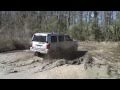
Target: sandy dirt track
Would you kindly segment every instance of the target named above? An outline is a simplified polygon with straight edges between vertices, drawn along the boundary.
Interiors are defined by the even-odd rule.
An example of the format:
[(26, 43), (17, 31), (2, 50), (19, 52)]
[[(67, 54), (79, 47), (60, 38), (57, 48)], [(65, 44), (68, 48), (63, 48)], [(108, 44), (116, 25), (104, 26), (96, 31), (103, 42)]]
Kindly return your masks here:
[(117, 78), (117, 80), (120, 76), (120, 57), (119, 53), (114, 51), (116, 49), (117, 45), (117, 43), (108, 43), (86, 42), (81, 42), (79, 45), (78, 51), (79, 51), (75, 59), (74, 60), (58, 59), (49, 59), (41, 57), (34, 56), (33, 53), (28, 50), (17, 51), (13, 51), (2, 53), (0, 53), (0, 79), (104, 79), (108, 78), (112, 79)]

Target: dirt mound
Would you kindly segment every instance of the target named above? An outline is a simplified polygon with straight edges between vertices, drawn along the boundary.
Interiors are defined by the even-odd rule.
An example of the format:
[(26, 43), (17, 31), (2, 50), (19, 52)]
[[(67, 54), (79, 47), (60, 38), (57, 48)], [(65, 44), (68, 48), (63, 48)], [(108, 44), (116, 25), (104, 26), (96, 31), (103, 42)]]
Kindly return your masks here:
[[(62, 66), (66, 64), (68, 65), (80, 65), (80, 64), (84, 64), (84, 68), (87, 69), (90, 66), (91, 67), (94, 60), (92, 58), (90, 54), (87, 53), (87, 54), (84, 55), (80, 57), (80, 56), (77, 58), (73, 60), (70, 59), (69, 61), (68, 59), (54, 59), (54, 60), (51, 60), (51, 62), (49, 62), (42, 67), (37, 72), (42, 72), (43, 71), (49, 70), (55, 68), (56, 67)], [(50, 60), (49, 61), (50, 61)]]

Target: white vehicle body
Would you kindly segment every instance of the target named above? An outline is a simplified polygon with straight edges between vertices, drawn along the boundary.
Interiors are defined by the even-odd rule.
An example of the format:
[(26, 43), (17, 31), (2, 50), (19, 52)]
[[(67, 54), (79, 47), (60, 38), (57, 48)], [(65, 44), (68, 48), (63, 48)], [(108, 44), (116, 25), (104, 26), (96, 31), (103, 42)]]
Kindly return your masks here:
[(32, 47), (30, 47), (30, 50), (34, 52), (38, 52), (43, 54), (47, 54), (51, 51), (57, 50), (59, 48), (66, 49), (70, 49), (74, 47), (74, 50), (77, 50), (77, 42), (72, 40), (69, 36), (70, 35), (64, 35), (53, 33), (35, 33), (32, 38)]

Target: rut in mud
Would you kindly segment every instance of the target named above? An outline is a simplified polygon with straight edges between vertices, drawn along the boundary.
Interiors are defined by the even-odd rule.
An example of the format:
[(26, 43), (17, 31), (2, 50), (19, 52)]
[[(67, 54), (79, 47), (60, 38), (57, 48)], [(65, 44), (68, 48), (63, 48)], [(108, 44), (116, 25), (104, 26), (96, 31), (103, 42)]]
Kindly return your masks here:
[[(1, 63), (0, 67), (1, 71), (3, 71), (7, 73), (16, 73), (22, 71), (29, 70), (26, 68), (30, 68), (34, 67), (34, 68), (38, 66), (41, 72), (42, 71), (43, 71), (51, 69), (55, 67), (56, 67), (66, 64), (79, 64), (83, 61), (84, 61), (82, 57), (83, 56), (84, 56), (86, 52), (77, 52), (77, 53), (73, 55), (69, 55), (73, 57), (72, 58), (71, 60), (69, 56), (69, 59), (51, 59), (50, 57), (50, 59), (42, 57), (43, 58), (35, 56), (34, 57), (33, 53), (22, 51), (21, 52), (17, 52), (13, 53), (14, 52), (2, 54), (0, 58), (0, 65)], [(80, 58), (77, 57), (80, 56)], [(74, 61), (73, 59), (74, 57)]]
[(6, 74), (16, 73), (28, 71), (32, 70), (31, 74), (32, 73), (34, 73), (41, 72), (53, 69), (53, 68), (61, 66), (66, 64), (73, 65), (79, 65), (85, 61), (87, 61), (84, 63), (89, 63), (90, 60), (92, 60), (90, 56), (88, 58), (87, 55), (88, 57), (87, 51), (79, 51), (73, 54), (72, 53), (70, 54), (66, 57), (62, 57), (58, 59), (58, 58), (55, 59), (42, 56), (40, 57), (34, 56), (33, 53), (32, 54), (29, 50), (27, 51), (18, 51), (14, 52), (4, 53), (0, 55), (1, 56), (0, 59), (0, 71), (3, 71), (5, 75)]

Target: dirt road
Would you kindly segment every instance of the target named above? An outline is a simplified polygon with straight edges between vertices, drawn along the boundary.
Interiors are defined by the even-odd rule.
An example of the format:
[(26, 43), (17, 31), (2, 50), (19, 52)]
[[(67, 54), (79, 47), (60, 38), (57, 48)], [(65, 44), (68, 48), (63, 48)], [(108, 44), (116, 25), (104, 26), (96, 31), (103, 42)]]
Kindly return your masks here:
[(72, 60), (60, 59), (46, 59), (48, 58), (34, 56), (33, 53), (28, 50), (16, 51), (7, 52), (3, 53), (0, 53), (0, 78), (3, 79), (83, 79), (98, 79), (105, 78), (103, 79), (110, 78), (119, 78), (120, 76), (120, 54), (117, 52), (116, 51), (117, 43), (108, 43), (86, 42), (81, 42), (79, 45), (78, 52), (75, 54), (70, 55), (73, 56)]

